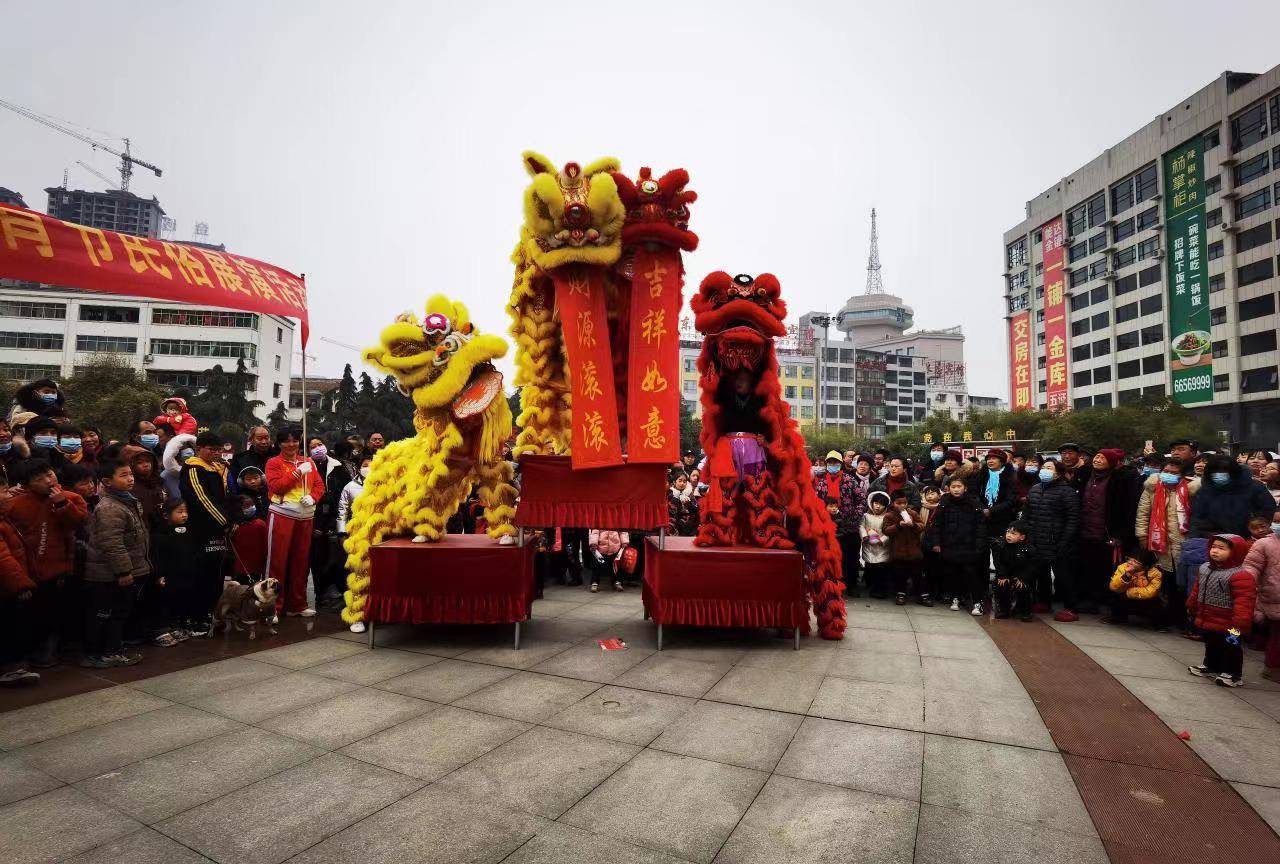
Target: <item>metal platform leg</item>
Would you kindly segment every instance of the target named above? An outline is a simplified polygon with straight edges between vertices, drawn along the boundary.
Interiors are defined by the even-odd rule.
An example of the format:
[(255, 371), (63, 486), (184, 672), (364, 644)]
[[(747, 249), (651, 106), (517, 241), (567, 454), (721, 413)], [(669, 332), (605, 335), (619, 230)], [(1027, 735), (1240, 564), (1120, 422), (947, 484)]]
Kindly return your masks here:
[(666, 531), (665, 527), (658, 529), (658, 541), (657, 545), (660, 550), (664, 549), (665, 545)]
[(658, 623), (657, 630), (657, 649), (660, 653), (663, 649), (663, 625)]
[(375, 622), (371, 620), (367, 621), (368, 643), (369, 650), (375, 649)]
[(517, 546), (523, 548), (525, 544), (525, 531), (523, 527), (517, 528)]
[(794, 631), (794, 650), (800, 650), (800, 628), (795, 626)]
[(514, 650), (520, 650), (520, 642), (521, 622), (517, 621), (514, 626)]

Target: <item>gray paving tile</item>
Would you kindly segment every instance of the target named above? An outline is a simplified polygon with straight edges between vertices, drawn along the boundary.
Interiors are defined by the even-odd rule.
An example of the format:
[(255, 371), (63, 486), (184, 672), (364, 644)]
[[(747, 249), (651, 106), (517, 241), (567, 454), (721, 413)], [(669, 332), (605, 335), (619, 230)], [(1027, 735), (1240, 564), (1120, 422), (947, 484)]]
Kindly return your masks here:
[(426, 715), (407, 721), (343, 748), (342, 754), (430, 782), (438, 779), (528, 730), (529, 724), (486, 715), (453, 707), (444, 707)]
[(402, 722), (427, 713), (437, 708), (438, 704), (372, 688), (359, 688), (317, 703), (304, 706), (259, 722), (259, 727), (329, 750), (338, 749)]
[(924, 689), (916, 685), (892, 684), (847, 679), (829, 676), (823, 682), (807, 713), (811, 716), (919, 731), (923, 730)]
[(130, 687), (116, 686), (88, 692), (3, 713), (0, 725), (0, 748), (10, 750), (98, 725), (164, 707), (172, 703)]
[(650, 744), (651, 748), (767, 772), (772, 771), (804, 718), (797, 715), (722, 703), (702, 701), (695, 704)]
[[(616, 622), (610, 623), (596, 629), (583, 641), (587, 644), (594, 644), (597, 640), (615, 638), (619, 638), (626, 642), (630, 649), (638, 649), (646, 651), (657, 651), (657, 628), (653, 622), (636, 618), (631, 618)], [(670, 644), (671, 631), (667, 631), (666, 645)]]
[(1001, 657), (988, 661), (969, 660), (939, 657), (922, 657), (922, 666), (926, 690), (957, 690), (987, 696), (1004, 696), (1015, 697), (1026, 693), (1025, 689), (1006, 661)]
[(210, 860), (148, 827), (121, 838), (107, 843), (68, 860), (67, 864), (206, 864)]
[(472, 649), (458, 656), (459, 660), (517, 669), (529, 669), (573, 647), (572, 642), (544, 641), (529, 643), (522, 640), (521, 648), (517, 651), (508, 644)]
[(715, 859), (718, 864), (779, 864), (783, 862), (858, 862), (862, 864), (911, 864), (917, 819), (918, 803), (869, 793), (773, 775)]
[(621, 864), (683, 864), (683, 860), (655, 850), (647, 849), (560, 823), (548, 823), (533, 837), (508, 857), (503, 860), (503, 864)]
[(322, 701), (355, 689), (356, 685), (346, 681), (313, 675), (306, 672), (293, 672), (281, 676), (220, 692), (205, 698), (193, 700), (190, 704), (195, 707), (245, 723), (257, 723), (269, 717)]
[[(332, 753), (260, 781), (234, 793), (202, 805), (156, 825), (157, 830), (219, 862), (242, 864), (277, 864), (421, 787), (421, 782)], [(245, 809), (254, 801), (270, 812), (269, 818), (253, 819)]]
[(1186, 731), (1192, 734), (1187, 744), (1224, 779), (1263, 786), (1280, 787), (1280, 727), (1273, 723), (1271, 727), (1246, 727), (1207, 722), (1195, 719), (1161, 717), (1175, 732)]
[(786, 672), (746, 667), (734, 667), (703, 697), (707, 699), (773, 710), (801, 713), (806, 711), (823, 681), (823, 675), (807, 672)]
[(624, 673), (615, 680), (616, 685), (696, 698), (701, 696), (721, 679), (732, 667), (727, 663), (711, 663), (668, 656), (669, 652), (665, 651), (660, 654), (654, 654)]
[[(521, 644), (543, 642), (559, 642), (580, 643), (587, 640), (602, 629), (602, 622), (579, 619), (569, 620), (562, 617), (547, 619), (535, 618), (522, 626)], [(472, 648), (480, 646), (468, 646)]]
[(549, 819), (556, 819), (641, 750), (638, 746), (546, 727), (535, 727), (445, 777), (437, 785), (484, 798)]
[(300, 742), (264, 731), (238, 730), (183, 747), (81, 781), (75, 785), (80, 791), (116, 808), (140, 822), (151, 824), (237, 790), (251, 783), (314, 758), (323, 751)]
[(1270, 826), (1273, 830), (1280, 834), (1280, 788), (1266, 787), (1233, 782), (1232, 785), (1236, 790)]
[(867, 653), (919, 655), (915, 633), (909, 631), (894, 631), (882, 629), (863, 629), (852, 627), (846, 630), (841, 645), (845, 648)]
[(925, 701), (925, 732), (1055, 751), (1056, 746), (1033, 701), (1025, 694), (1018, 696), (992, 696), (958, 690), (926, 690)]
[(307, 668), (308, 673), (325, 677), (335, 678), (366, 687), (440, 661), (444, 658), (433, 655), (390, 648), (380, 648)]
[(915, 801), (919, 800), (923, 759), (923, 735), (916, 732), (815, 718), (806, 718), (775, 769), (776, 774)]
[[(434, 655), (444, 657), (453, 657), (487, 643), (475, 638), (475, 634), (468, 634), (465, 627), (432, 626), (428, 627), (398, 626), (387, 634), (387, 640), (383, 642), (382, 635), (385, 625), (379, 625), (376, 629), (378, 646), (386, 645), (401, 650)], [(367, 635), (359, 637), (367, 641)]]
[(973, 635), (948, 633), (922, 632), (915, 637), (922, 656), (972, 660), (988, 660), (997, 659), (1002, 656), (999, 649), (984, 632), (980, 630)]
[(867, 629), (886, 630), (902, 632), (912, 632), (911, 621), (904, 613), (852, 612), (848, 616), (848, 626), (852, 629)]
[(888, 683), (920, 685), (924, 682), (920, 658), (913, 654), (890, 654), (861, 651), (839, 651), (825, 673), (830, 676)]
[(737, 667), (766, 669), (784, 672), (799, 672), (824, 674), (836, 653), (833, 642), (822, 640), (807, 640), (800, 651), (796, 651), (789, 642), (755, 648), (747, 651), (737, 663)]
[(544, 619), (557, 617), (568, 611), (579, 607), (582, 603), (576, 601), (559, 599), (559, 594), (556, 599), (544, 599), (535, 601), (533, 608), (533, 616), (537, 619)]
[(143, 826), (113, 808), (98, 802), (71, 787), (64, 787), (33, 797), (0, 807), (0, 860), (8, 864), (31, 864), (60, 861), (138, 830)]
[(61, 781), (40, 771), (16, 756), (10, 754), (0, 755), (0, 806), (50, 791), (64, 785)]
[(545, 725), (589, 735), (599, 736), (642, 746), (647, 745), (672, 723), (682, 716), (695, 704), (695, 699), (613, 686), (605, 686), (544, 721)]
[(986, 864), (997, 861), (1001, 864), (1108, 864), (1109, 859), (1099, 838), (1061, 832), (1044, 826), (1029, 829), (1020, 823), (992, 816), (922, 805), (917, 839), (915, 864)]
[(363, 653), (369, 653), (368, 647), (335, 639), (311, 639), (272, 649), (256, 652), (251, 655), (254, 660), (280, 666), (294, 670), (298, 670)]
[(1280, 692), (1274, 691), (1257, 689), (1251, 686), (1255, 683), (1246, 679), (1246, 687), (1234, 691), (1234, 695), (1266, 714), (1274, 720), (1280, 721)]
[(460, 862), (498, 862), (550, 823), (539, 817), (501, 805), (494, 801), (470, 796), (434, 784), (391, 805), (291, 859), (290, 864), (446, 864)]
[(175, 705), (76, 732), (36, 744), (18, 751), (19, 756), (40, 770), (66, 782), (74, 782), (112, 770), (129, 763), (241, 728), (237, 722), (183, 705)]
[(991, 743), (928, 735), (925, 742), (922, 803), (999, 817), (1085, 836), (1096, 836), (1096, 830), (1084, 807), (1074, 782), (1061, 756), (1055, 753)]
[(609, 623), (621, 621), (632, 616), (639, 608), (634, 609), (612, 604), (588, 603), (563, 612), (557, 617), (563, 620), (581, 620), (599, 623)]
[(578, 645), (534, 667), (532, 671), (536, 672), (604, 683), (609, 683), (653, 653), (647, 649), (630, 648), (620, 651), (603, 651), (593, 642), (588, 644)]
[(450, 659), (378, 683), (377, 688), (429, 701), (446, 704), (454, 701), (514, 674), (514, 670)]
[(952, 612), (945, 610), (947, 614), (924, 614), (913, 611), (908, 614), (914, 631), (922, 633), (949, 634), (974, 636), (982, 634), (982, 630), (976, 619), (965, 611)]
[(1227, 688), (1218, 687), (1211, 680), (1193, 677), (1188, 674), (1185, 681), (1175, 681), (1119, 675), (1115, 676), (1130, 692), (1161, 718), (1188, 718), (1212, 723), (1274, 730), (1276, 721), (1238, 697)]
[(664, 851), (693, 861), (710, 862), (750, 804), (767, 777), (764, 773), (713, 762), (646, 749), (561, 817), (560, 821), (635, 844)]
[(1078, 645), (1088, 645), (1100, 647), (1121, 648), (1132, 650), (1143, 650), (1147, 644), (1122, 628), (1110, 626), (1081, 626), (1072, 623), (1062, 624), (1053, 621), (1050, 625), (1065, 638)]
[(1081, 650), (1112, 675), (1129, 675), (1138, 677), (1159, 678), (1186, 682), (1188, 674), (1187, 664), (1179, 662), (1162, 652), (1147, 648), (1140, 650), (1104, 647), (1084, 644), (1079, 646)]
[(715, 664), (732, 665), (746, 655), (747, 647), (722, 643), (718, 644), (710, 642), (688, 640), (682, 641), (678, 640), (672, 645), (669, 637), (665, 637), (664, 649), (661, 653), (661, 657)]
[(255, 661), (246, 657), (236, 657), (133, 682), (130, 686), (162, 698), (180, 702), (188, 702), (220, 692), (287, 674), (287, 670), (279, 666)]
[(540, 722), (576, 703), (601, 687), (598, 683), (528, 672), (519, 672), (455, 702), (455, 706), (485, 713), (533, 723)]

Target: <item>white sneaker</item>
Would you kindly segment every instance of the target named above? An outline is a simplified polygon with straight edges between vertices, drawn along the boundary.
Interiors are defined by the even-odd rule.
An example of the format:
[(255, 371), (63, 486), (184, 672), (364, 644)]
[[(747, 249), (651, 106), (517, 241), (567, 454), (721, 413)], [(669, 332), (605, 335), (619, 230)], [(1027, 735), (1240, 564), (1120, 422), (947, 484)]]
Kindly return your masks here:
[(314, 617), (317, 613), (315, 609), (309, 607), (296, 614), (300, 617), (308, 618), (310, 617)]
[(350, 625), (349, 630), (354, 633), (363, 633), (366, 631), (366, 627), (365, 623), (361, 621), (358, 621)]
[(950, 606), (950, 611), (959, 611), (960, 610), (958, 599), (953, 599)]
[(983, 611), (982, 606), (979, 602), (972, 607), (971, 613), (972, 616), (979, 617), (983, 615)]
[(499, 546), (512, 546), (516, 544), (516, 538), (511, 535), (505, 535), (499, 538), (498, 543)]

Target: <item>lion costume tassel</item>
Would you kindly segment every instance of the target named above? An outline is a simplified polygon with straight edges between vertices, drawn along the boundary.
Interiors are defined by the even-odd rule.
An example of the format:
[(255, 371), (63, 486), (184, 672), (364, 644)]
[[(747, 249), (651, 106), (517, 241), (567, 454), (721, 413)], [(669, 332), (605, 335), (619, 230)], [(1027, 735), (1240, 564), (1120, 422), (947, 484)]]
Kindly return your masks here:
[(516, 493), (510, 464), (502, 459), (502, 446), (512, 432), (512, 416), (502, 388), (502, 377), (491, 363), (506, 354), (508, 344), (498, 336), (476, 334), (465, 306), (435, 294), (427, 303), (425, 319), (419, 323), (411, 313), (404, 313), (381, 333), (381, 345), (365, 350), (363, 360), (397, 379), (400, 388), (413, 399), (416, 436), (389, 444), (375, 455), (363, 493), (355, 500), (345, 548), (350, 573), (342, 617), (349, 625), (365, 620), (371, 547), (394, 537), (412, 535), (415, 543), (439, 541), (447, 522), (465, 500), (473, 484), (477, 487), (491, 538), (512, 543), (516, 530), (512, 524)]
[(715, 272), (705, 278), (692, 302), (696, 328), (706, 336), (698, 361), (703, 417), (701, 444), (708, 457), (708, 491), (700, 505), (700, 527), (694, 543), (703, 546), (727, 546), (739, 543), (786, 550), (798, 545), (805, 558), (809, 594), (823, 639), (841, 639), (846, 625), (840, 550), (830, 515), (814, 493), (804, 442), (782, 396), (773, 338), (784, 336), (786, 308), (777, 279), (769, 273), (756, 277)]

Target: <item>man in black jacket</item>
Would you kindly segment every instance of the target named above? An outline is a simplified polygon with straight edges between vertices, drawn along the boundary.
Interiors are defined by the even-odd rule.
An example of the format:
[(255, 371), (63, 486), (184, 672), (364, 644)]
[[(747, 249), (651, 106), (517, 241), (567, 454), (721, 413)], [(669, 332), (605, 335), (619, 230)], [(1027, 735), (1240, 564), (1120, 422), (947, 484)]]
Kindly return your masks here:
[(222, 589), (223, 560), (227, 550), (227, 535), (234, 524), (227, 491), (227, 465), (220, 457), (224, 439), (212, 432), (203, 432), (196, 438), (196, 455), (186, 460), (181, 469), (179, 487), (188, 511), (188, 531), (192, 536), (191, 546), (193, 554), (190, 570), (193, 617), (199, 614), (200, 620), (192, 621), (189, 628), (193, 635), (207, 635), (213, 608)]
[(246, 467), (255, 467), (265, 475), (266, 461), (273, 456), (278, 455), (279, 449), (273, 445), (270, 432), (266, 426), (255, 426), (250, 430), (247, 448), (234, 456), (231, 462), (231, 491), (235, 493), (240, 491), (236, 485), (236, 480)]
[(1118, 449), (1102, 448), (1094, 455), (1087, 478), (1081, 488), (1079, 560), (1080, 576), (1078, 586), (1084, 601), (1078, 611), (1093, 611), (1109, 597), (1108, 588), (1110, 577), (1117, 563), (1117, 558), (1134, 539), (1137, 508), (1142, 488), (1142, 478), (1129, 466), (1123, 464), (1124, 452)]

